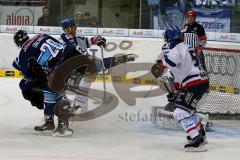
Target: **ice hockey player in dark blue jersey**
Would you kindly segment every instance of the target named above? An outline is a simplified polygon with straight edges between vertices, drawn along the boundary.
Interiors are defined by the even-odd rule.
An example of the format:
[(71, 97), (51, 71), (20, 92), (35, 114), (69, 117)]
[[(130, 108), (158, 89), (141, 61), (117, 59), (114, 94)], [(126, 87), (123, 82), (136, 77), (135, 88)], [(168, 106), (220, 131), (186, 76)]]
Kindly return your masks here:
[[(61, 95), (51, 90), (48, 86), (48, 77), (49, 73), (67, 57), (71, 57), (77, 54), (82, 54), (73, 47), (61, 43), (52, 37), (48, 35), (44, 34), (39, 34), (30, 39), (25, 31), (19, 30), (14, 36), (14, 41), (17, 46), (22, 48), (19, 55), (13, 63), (14, 67), (22, 72), (24, 77), (20, 84), (20, 87), (25, 98), (34, 103), (33, 97), (37, 93), (45, 98), (37, 100), (36, 105), (40, 108), (44, 108), (44, 114), (45, 122), (43, 125), (34, 127), (35, 131), (40, 132), (47, 133), (52, 132), (52, 136), (65, 136), (70, 135), (74, 132), (68, 128), (68, 119), (61, 115), (57, 115), (58, 117), (58, 125), (55, 129), (54, 122), (54, 110), (57, 106), (65, 104), (65, 112), (69, 115), (74, 115), (74, 110), (71, 106), (65, 95)], [(43, 102), (40, 101), (43, 100)]]
[[(78, 46), (71, 45), (67, 43), (62, 43), (50, 36), (45, 34), (39, 34), (30, 39), (25, 31), (20, 30), (14, 34), (14, 41), (17, 46), (22, 48), (19, 55), (13, 63), (14, 67), (23, 73), (24, 77), (22, 82), (20, 85), (24, 98), (33, 102), (32, 94), (37, 88), (43, 91), (44, 102), (44, 113), (45, 123), (41, 126), (36, 126), (34, 130), (41, 132), (48, 131), (52, 131), (55, 128), (51, 135), (56, 136), (65, 136), (70, 135), (74, 132), (68, 128), (68, 122), (69, 118), (75, 114), (75, 108), (71, 107), (70, 103), (64, 94), (60, 94), (55, 92), (50, 89), (48, 85), (48, 81), (49, 75), (54, 72), (55, 68), (62, 64), (63, 62), (72, 57), (78, 55), (85, 56), (96, 64), (97, 71), (101, 71), (103, 67), (108, 68), (118, 65), (120, 63), (124, 63), (128, 60), (116, 59), (115, 57), (111, 57), (107, 58), (103, 61), (104, 65), (103, 65), (101, 60), (97, 59), (93, 59)], [(58, 125), (56, 129), (54, 123), (54, 111), (58, 118)], [(34, 82), (41, 82), (40, 84)], [(99, 45), (102, 43), (98, 43)]]

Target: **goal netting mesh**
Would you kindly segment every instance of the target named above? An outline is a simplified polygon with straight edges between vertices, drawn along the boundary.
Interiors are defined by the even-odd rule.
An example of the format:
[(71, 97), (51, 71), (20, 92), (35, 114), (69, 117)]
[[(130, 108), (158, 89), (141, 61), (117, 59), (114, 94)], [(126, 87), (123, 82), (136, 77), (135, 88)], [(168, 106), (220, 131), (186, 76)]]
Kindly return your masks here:
[(228, 49), (209, 48), (205, 48), (203, 51), (207, 70), (210, 81), (210, 92), (204, 96), (200, 102), (198, 107), (198, 111), (203, 112), (209, 114), (211, 118), (216, 119), (240, 119), (240, 50)]

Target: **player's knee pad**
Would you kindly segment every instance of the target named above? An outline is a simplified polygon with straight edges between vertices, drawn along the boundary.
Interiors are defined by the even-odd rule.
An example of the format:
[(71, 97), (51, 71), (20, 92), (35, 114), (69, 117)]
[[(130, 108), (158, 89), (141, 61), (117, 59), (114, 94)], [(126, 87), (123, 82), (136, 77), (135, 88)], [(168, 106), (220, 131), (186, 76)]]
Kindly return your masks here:
[(55, 109), (54, 110), (55, 115), (59, 117), (58, 118), (64, 121), (68, 121), (68, 120), (72, 115), (73, 117), (73, 108), (72, 108), (70, 103), (66, 96), (64, 94), (63, 96), (59, 96), (56, 101)]
[(177, 108), (173, 111), (173, 115), (174, 119), (178, 121), (179, 122), (183, 119), (190, 117), (192, 115), (190, 113), (182, 109), (178, 108)]

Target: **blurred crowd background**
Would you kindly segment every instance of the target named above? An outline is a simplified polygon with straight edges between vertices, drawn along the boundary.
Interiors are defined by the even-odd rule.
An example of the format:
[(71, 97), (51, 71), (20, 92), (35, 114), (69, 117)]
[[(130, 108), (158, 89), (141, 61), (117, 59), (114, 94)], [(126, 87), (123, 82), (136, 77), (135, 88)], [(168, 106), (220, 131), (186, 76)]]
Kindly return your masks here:
[(225, 32), (240, 33), (240, 0), (0, 0), (0, 25), (18, 25), (51, 26), (59, 26), (62, 19), (71, 17), (75, 19), (79, 27), (129, 28), (140, 29), (165, 29), (173, 25), (183, 26), (185, 22), (185, 15), (188, 10), (194, 10), (198, 12), (197, 21), (202, 24), (206, 31), (213, 32)]

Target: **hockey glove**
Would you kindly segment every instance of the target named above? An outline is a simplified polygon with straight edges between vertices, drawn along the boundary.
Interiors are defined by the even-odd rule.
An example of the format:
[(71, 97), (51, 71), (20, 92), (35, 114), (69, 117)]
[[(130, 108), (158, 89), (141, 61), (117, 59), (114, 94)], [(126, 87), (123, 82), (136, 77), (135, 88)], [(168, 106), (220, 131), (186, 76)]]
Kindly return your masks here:
[(36, 79), (37, 78), (39, 80), (46, 79), (46, 77), (48, 74), (49, 73), (48, 70), (43, 69), (37, 62), (34, 58), (30, 58), (28, 61), (29, 70), (32, 72)]
[(177, 97), (174, 92), (169, 92), (167, 96), (168, 101), (170, 102), (174, 102), (175, 101)]
[(98, 35), (99, 36), (96, 36), (92, 38), (91, 37), (92, 44), (96, 44), (97, 46), (105, 48), (106, 46), (106, 39)]
[(151, 73), (157, 78), (161, 77), (164, 71), (165, 68), (167, 68), (163, 66), (162, 61), (159, 62), (154, 64), (151, 69)]

